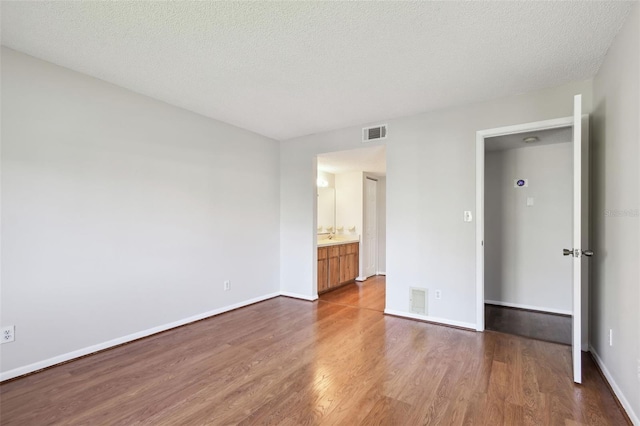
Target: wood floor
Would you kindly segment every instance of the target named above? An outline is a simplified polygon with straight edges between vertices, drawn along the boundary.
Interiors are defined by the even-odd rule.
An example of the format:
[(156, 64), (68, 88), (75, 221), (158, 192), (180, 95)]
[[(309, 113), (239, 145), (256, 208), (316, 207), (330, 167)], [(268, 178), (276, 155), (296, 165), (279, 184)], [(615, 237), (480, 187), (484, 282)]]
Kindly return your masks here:
[(385, 276), (374, 276), (363, 282), (353, 282), (345, 285), (339, 288), (320, 295), (319, 299), (324, 302), (337, 303), (366, 309), (370, 309), (383, 312), (385, 305), (385, 289), (386, 285)]
[(569, 345), (572, 343), (572, 321), (571, 316), (554, 314), (499, 306), (487, 304), (485, 307), (485, 329), (528, 337), (541, 340)]
[(378, 424), (383, 425), (453, 424), (504, 425), (626, 425), (623, 415), (590, 358), (584, 357), (584, 385), (571, 383), (570, 347), (498, 333), (478, 333), (384, 315), (376, 310), (323, 301), (311, 302), (279, 297), (160, 334), (0, 385), (1, 425), (225, 425), (229, 424), (336, 425)]

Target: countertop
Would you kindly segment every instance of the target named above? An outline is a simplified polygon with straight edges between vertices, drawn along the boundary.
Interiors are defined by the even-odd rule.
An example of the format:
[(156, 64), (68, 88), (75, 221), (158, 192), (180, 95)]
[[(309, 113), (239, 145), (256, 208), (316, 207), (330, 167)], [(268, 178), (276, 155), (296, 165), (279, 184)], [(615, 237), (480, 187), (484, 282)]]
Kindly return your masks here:
[(317, 247), (324, 247), (338, 245), (354, 243), (359, 243), (359, 237), (338, 237), (331, 239), (323, 238), (317, 240)]

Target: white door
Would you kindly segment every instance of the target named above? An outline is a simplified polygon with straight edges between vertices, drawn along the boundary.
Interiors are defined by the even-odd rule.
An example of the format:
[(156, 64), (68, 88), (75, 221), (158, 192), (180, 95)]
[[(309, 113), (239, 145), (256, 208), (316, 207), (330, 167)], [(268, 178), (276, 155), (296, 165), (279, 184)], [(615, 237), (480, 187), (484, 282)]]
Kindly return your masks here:
[(582, 383), (582, 375), (581, 352), (582, 347), (583, 303), (583, 288), (586, 294), (588, 276), (584, 256), (592, 256), (592, 252), (586, 248), (587, 240), (587, 227), (586, 218), (582, 216), (587, 210), (586, 205), (588, 201), (583, 186), (583, 182), (587, 182), (586, 178), (587, 170), (583, 168), (584, 162), (583, 153), (587, 142), (584, 138), (582, 120), (581, 95), (575, 95), (574, 100), (573, 131), (573, 221), (572, 238), (573, 248), (564, 250), (564, 255), (572, 257), (572, 284), (573, 288), (572, 341), (573, 375), (575, 383)]
[(377, 181), (370, 178), (365, 178), (365, 187), (364, 234), (363, 238), (364, 262), (362, 275), (365, 277), (376, 275), (377, 271), (377, 187)]

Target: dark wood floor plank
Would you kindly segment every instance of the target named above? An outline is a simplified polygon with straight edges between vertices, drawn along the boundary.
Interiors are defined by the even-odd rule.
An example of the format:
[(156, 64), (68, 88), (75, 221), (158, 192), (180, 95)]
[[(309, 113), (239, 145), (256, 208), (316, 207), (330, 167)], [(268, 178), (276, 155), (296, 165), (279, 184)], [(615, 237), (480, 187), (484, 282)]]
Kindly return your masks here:
[(495, 305), (485, 304), (485, 328), (489, 330), (518, 335), (535, 339), (562, 344), (571, 345), (572, 340), (571, 327), (571, 316), (551, 313), (527, 310)]
[[(185, 326), (0, 385), (0, 422), (4, 425), (66, 425), (81, 424), (140, 425), (253, 424), (301, 425), (387, 424), (530, 425), (561, 424), (622, 425), (626, 420), (590, 357), (584, 357), (584, 384), (576, 385), (571, 382), (571, 354), (568, 346), (492, 332), (479, 333), (387, 316), (369, 306), (359, 306), (360, 301), (375, 300), (377, 296), (366, 296), (367, 286), (358, 289), (358, 299), (344, 289), (344, 301), (337, 295), (314, 303), (280, 297)], [(371, 285), (372, 291), (380, 292), (379, 286)]]

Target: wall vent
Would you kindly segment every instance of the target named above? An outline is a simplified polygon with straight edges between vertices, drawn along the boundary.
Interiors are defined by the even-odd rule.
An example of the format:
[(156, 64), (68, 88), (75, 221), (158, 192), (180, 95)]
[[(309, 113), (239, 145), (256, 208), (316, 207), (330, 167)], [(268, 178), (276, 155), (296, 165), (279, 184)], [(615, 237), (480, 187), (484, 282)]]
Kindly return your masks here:
[(413, 287), (409, 289), (411, 290), (410, 299), (411, 312), (416, 314), (427, 315), (427, 300), (428, 290), (424, 288), (417, 288)]
[(386, 124), (382, 125), (379, 125), (371, 127), (363, 128), (363, 142), (368, 142), (378, 140), (386, 139), (387, 135), (387, 125)]

